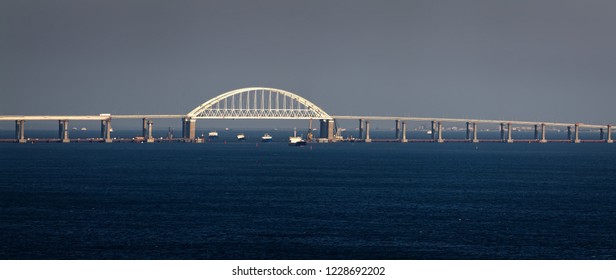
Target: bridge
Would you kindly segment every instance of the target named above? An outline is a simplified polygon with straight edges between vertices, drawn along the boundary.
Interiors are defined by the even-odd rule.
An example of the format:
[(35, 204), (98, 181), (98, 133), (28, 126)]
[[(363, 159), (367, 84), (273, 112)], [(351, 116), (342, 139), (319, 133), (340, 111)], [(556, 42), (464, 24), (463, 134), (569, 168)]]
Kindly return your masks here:
[(505, 143), (512, 143), (516, 141), (512, 138), (513, 125), (525, 125), (534, 127), (535, 137), (531, 140), (540, 143), (547, 143), (546, 132), (547, 127), (558, 127), (567, 128), (568, 134), (568, 141), (574, 143), (581, 143), (580, 134), (580, 128), (599, 129), (599, 141), (613, 144), (611, 124), (558, 123), (552, 122), (450, 118), (405, 117), (375, 116), (356, 116), (330, 115), (310, 101), (294, 93), (280, 89), (261, 87), (251, 87), (238, 89), (221, 94), (203, 103), (187, 114), (167, 115), (113, 115), (109, 114), (91, 115), (22, 116), (18, 115), (8, 115), (0, 116), (0, 121), (15, 121), (15, 142), (26, 143), (25, 128), (26, 121), (58, 121), (58, 141), (66, 143), (70, 142), (68, 125), (70, 120), (101, 121), (101, 132), (99, 141), (108, 143), (113, 142), (111, 135), (111, 119), (142, 119), (142, 136), (146, 142), (154, 142), (152, 135), (153, 119), (181, 119), (182, 125), (182, 140), (186, 142), (193, 142), (198, 141), (195, 132), (197, 119), (269, 119), (292, 120), (318, 120), (320, 124), (320, 142), (334, 142), (338, 140), (335, 136), (334, 129), (336, 120), (358, 120), (358, 134), (355, 140), (368, 143), (373, 141), (370, 135), (370, 127), (371, 121), (392, 121), (395, 125), (395, 136), (394, 141), (405, 143), (411, 140), (407, 136), (407, 125), (411, 122), (431, 122), (431, 141), (438, 143), (447, 142), (443, 137), (443, 123), (466, 123), (466, 139), (448, 139), (452, 141), (465, 141), (473, 143), (477, 143), (481, 141), (478, 136), (480, 124), (499, 124), (501, 136), (499, 140)]

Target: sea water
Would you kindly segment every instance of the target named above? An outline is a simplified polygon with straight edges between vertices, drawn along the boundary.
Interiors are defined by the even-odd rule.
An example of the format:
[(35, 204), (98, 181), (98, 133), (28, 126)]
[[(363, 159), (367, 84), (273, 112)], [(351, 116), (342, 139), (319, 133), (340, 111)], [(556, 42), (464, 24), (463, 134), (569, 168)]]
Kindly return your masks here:
[(0, 144), (0, 259), (616, 259), (616, 145), (599, 144), (457, 143), (354, 143), (310, 144), (304, 147), (290, 147), (279, 137), (275, 143), (260, 143), (256, 133), (245, 142), (219, 140), (202, 144), (186, 143), (70, 143)]

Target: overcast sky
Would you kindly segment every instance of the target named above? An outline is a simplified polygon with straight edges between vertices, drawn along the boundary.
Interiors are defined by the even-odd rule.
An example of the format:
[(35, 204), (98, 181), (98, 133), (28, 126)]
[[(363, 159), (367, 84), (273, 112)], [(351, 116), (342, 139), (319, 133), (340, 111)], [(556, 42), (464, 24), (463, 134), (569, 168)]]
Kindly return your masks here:
[(331, 114), (392, 115), (430, 117), (458, 117), (550, 121), (578, 121), (590, 123), (616, 123), (616, 0), (600, 0), (427, 1), (288, 1), (232, 1), (38, 0), (0, 0), (0, 114), (95, 114), (108, 112), (117, 114), (156, 113), (184, 114), (211, 98), (226, 91), (249, 86), (275, 87), (296, 93), (312, 101)]

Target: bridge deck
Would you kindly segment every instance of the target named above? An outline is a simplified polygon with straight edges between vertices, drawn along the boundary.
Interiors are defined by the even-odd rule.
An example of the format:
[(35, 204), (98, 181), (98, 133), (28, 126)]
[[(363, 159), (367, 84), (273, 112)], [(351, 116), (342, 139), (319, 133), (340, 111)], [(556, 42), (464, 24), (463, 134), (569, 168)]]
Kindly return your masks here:
[[(539, 125), (544, 124), (553, 127), (573, 127), (577, 123), (565, 123), (551, 122), (529, 121), (505, 120), (471, 119), (453, 118), (437, 118), (415, 117), (376, 116), (332, 116), (333, 119), (340, 120), (357, 120), (361, 119), (373, 121), (393, 121), (397, 120), (404, 121), (432, 121), (450, 123), (466, 123), (466, 122), (482, 124), (505, 124), (509, 123), (517, 125)], [(151, 115), (145, 114), (141, 114), (131, 115), (123, 114), (121, 115), (10, 115), (0, 116), (0, 121), (13, 121), (20, 120), (35, 121), (58, 120), (95, 120), (120, 119), (177, 119), (187, 117), (187, 115), (171, 114), (155, 114)], [(608, 125), (585, 124), (578, 123), (579, 127), (592, 128), (604, 128)], [(228, 118), (218, 118), (221, 119), (230, 119)]]

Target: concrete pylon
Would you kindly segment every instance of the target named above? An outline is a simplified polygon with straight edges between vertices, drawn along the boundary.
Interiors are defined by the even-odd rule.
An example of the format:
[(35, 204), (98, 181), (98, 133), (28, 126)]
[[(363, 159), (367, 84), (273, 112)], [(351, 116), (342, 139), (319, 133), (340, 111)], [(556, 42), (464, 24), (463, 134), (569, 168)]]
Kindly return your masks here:
[(147, 143), (153, 143), (154, 141), (154, 139), (152, 135), (153, 125), (152, 119), (147, 121), (146, 133), (145, 137), (144, 137)]
[(400, 127), (401, 129), (400, 124), (401, 126), (400, 120), (395, 120), (395, 139), (398, 140), (400, 139)]
[(514, 143), (512, 136), (512, 125), (513, 124), (509, 123), (508, 122), (507, 127), (508, 132), (507, 141), (505, 142), (510, 143)]
[(478, 134), (478, 127), (476, 122), (474, 122), (473, 125), (473, 136), (472, 143), (479, 143)]
[(358, 134), (358, 139), (361, 140), (363, 139), (364, 135), (363, 136), (364, 132), (364, 121), (363, 119), (359, 119)]
[(144, 139), (147, 139), (147, 132), (148, 134), (147, 129), (148, 128), (147, 125), (148, 120), (147, 118), (143, 118), (142, 121), (142, 137), (144, 137)]
[(112, 119), (102, 120), (104, 129), (103, 132), (103, 138), (105, 143), (112, 143), (111, 132), (111, 120)]
[(365, 122), (365, 129), (366, 129), (365, 133), (365, 137), (364, 142), (367, 143), (371, 143), (372, 141), (370, 137), (370, 123), (367, 119)]
[(438, 135), (437, 143), (444, 143), (444, 141), (442, 137), (442, 122), (439, 121), (438, 124), (438, 129), (437, 127)]
[(15, 138), (18, 143), (26, 143), (25, 134), (25, 120), (16, 120)]
[(67, 120), (59, 120), (59, 138), (62, 143), (70, 143), (69, 133), (68, 126), (69, 121)]
[(543, 124), (541, 124), (541, 138), (540, 143), (547, 143), (546, 134), (546, 126), (543, 122)]
[(538, 129), (538, 125), (534, 125), (534, 140), (538, 141), (539, 140)]
[(577, 144), (580, 143), (581, 143), (581, 141), (579, 137), (579, 124), (576, 123), (575, 125), (575, 129), (574, 136), (575, 137), (573, 142)]
[(435, 121), (431, 121), (431, 133), (433, 143), (435, 140), (436, 142), (436, 123)]
[(568, 138), (566, 138), (570, 141), (573, 141), (571, 127), (572, 126), (568, 126), (567, 128)]
[(334, 131), (335, 125), (334, 120), (322, 119), (320, 122), (320, 138), (324, 138), (328, 140), (328, 142), (332, 142), (335, 140), (334, 137)]
[(607, 128), (607, 138), (606, 143), (611, 144), (613, 143), (612, 136), (612, 129), (611, 125), (608, 125)]
[(328, 142), (334, 142), (335, 140), (334, 135), (335, 121), (332, 119), (328, 120), (327, 121), (327, 136)]
[(600, 128), (600, 139), (602, 142), (605, 138), (604, 137), (604, 129), (602, 128)]
[(471, 140), (471, 124), (470, 122), (466, 122), (466, 140), (469, 141)]
[(189, 117), (185, 117), (182, 119), (183, 125), (183, 138), (185, 142), (191, 142), (195, 139), (196, 131), (196, 119), (193, 119)]
[(406, 122), (402, 122), (401, 127), (402, 125), (402, 137), (400, 141), (402, 143), (407, 143), (408, 141), (406, 135), (407, 126)]
[(105, 137), (105, 134), (106, 120), (101, 120), (100, 137), (102, 139), (106, 138)]
[(505, 125), (506, 124), (502, 123), (500, 125), (500, 131), (501, 135), (500, 140), (504, 142), (506, 141), (505, 136), (505, 128), (504, 130)]

